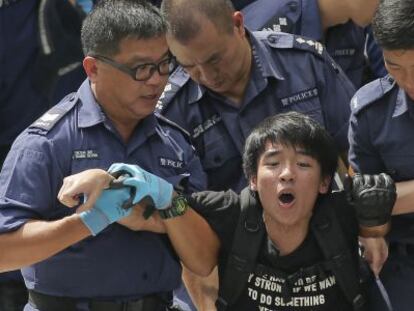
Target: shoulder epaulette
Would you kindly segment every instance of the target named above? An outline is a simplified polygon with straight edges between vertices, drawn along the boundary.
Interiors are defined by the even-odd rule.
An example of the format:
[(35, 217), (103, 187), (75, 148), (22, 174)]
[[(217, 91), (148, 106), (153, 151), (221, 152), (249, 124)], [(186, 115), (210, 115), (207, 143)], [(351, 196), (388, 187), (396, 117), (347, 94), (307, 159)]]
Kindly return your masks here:
[(190, 80), (190, 76), (179, 66), (170, 76), (167, 84), (165, 87), (163, 92), (160, 97), (156, 106), (156, 111), (161, 113), (164, 108), (168, 103), (172, 101), (172, 100), (180, 89)]
[(166, 124), (176, 129), (183, 134), (186, 138), (186, 139), (190, 139), (190, 133), (182, 127), (173, 121), (160, 114), (157, 112), (154, 113), (154, 114), (159, 122), (162, 123)]
[(39, 129), (46, 133), (50, 131), (58, 122), (61, 118), (69, 112), (75, 105), (77, 103), (78, 97), (77, 93), (71, 93), (63, 98), (59, 103), (54, 106), (45, 113), (31, 125), (30, 124), (29, 129)]
[(381, 98), (387, 93), (393, 89), (396, 84), (394, 80), (391, 76), (388, 75), (384, 77), (373, 81), (367, 84), (357, 91), (353, 97), (351, 101), (351, 109), (354, 114), (357, 114), (364, 109)]
[(325, 50), (323, 44), (319, 42), (312, 39), (296, 35), (286, 33), (278, 32), (267, 32), (267, 44), (273, 48), (284, 49), (297, 49), (311, 52), (316, 55), (320, 57), (322, 56)]

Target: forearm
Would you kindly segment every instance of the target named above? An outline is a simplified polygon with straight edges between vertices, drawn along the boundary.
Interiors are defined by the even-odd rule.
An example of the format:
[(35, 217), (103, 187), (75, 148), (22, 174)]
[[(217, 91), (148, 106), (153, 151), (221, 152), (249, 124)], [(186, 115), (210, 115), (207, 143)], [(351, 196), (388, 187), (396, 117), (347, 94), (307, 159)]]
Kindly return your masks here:
[(218, 238), (207, 222), (190, 207), (184, 215), (164, 220), (165, 229), (175, 249), (185, 266), (190, 270), (199, 275), (204, 276), (208, 276), (217, 263), (219, 247), (219, 242)]
[(0, 235), (0, 248), (2, 251), (0, 254), (0, 272), (8, 271), (18, 269), (38, 262), (48, 258), (68, 247), (82, 240), (91, 234), (78, 215), (76, 214), (58, 220), (49, 222), (36, 220), (28, 222), (16, 231), (8, 233), (4, 233)]
[(397, 193), (397, 200), (395, 205), (394, 206), (392, 214), (395, 215), (410, 213), (414, 213), (414, 180), (412, 180), (408, 181), (400, 182), (396, 183)]

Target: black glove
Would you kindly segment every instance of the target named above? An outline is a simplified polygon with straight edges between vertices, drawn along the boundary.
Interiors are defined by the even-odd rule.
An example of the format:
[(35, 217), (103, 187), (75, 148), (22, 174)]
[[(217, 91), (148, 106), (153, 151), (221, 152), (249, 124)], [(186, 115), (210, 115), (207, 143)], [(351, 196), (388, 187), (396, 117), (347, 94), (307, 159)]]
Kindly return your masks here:
[(370, 227), (384, 225), (390, 220), (392, 210), (397, 197), (395, 184), (391, 177), (386, 174), (382, 173), (378, 175), (362, 175), (357, 173), (351, 178), (347, 177), (345, 184), (345, 190), (347, 194), (348, 201), (354, 206), (359, 224), (363, 226)]

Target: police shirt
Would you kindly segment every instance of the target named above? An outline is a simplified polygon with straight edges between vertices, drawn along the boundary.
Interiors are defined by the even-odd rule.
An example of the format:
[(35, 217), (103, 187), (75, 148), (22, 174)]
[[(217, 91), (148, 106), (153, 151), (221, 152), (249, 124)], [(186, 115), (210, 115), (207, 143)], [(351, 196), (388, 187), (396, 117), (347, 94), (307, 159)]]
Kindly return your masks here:
[[(72, 214), (74, 210), (59, 204), (56, 198), (64, 177), (91, 168), (107, 169), (113, 162), (122, 162), (139, 165), (144, 169), (162, 177), (175, 185), (181, 185), (188, 192), (205, 188), (205, 177), (198, 159), (178, 128), (152, 115), (142, 120), (136, 128), (129, 142), (126, 145), (93, 96), (87, 79), (75, 94), (70, 95), (35, 122), (17, 138), (5, 162), (4, 168), (0, 176), (0, 232), (7, 232), (15, 230), (31, 219), (53, 221)], [(172, 290), (180, 284), (181, 266), (166, 242), (166, 236), (149, 232), (134, 232), (114, 222), (96, 237), (90, 237), (37, 264), (22, 269), (23, 274), (27, 287), (41, 293), (58, 296), (100, 298), (123, 300), (142, 297), (142, 295)]]
[(294, 110), (310, 116), (321, 123), (335, 139), (340, 150), (347, 150), (347, 130), (350, 111), (349, 102), (354, 92), (353, 86), (325, 51), (321, 44), (312, 40), (289, 34), (263, 31), (249, 34), (253, 54), (250, 78), (246, 88), (244, 98), (240, 108), (236, 108), (225, 98), (190, 80), (188, 75), (181, 68), (172, 74), (157, 108), (163, 114), (189, 131), (205, 171), (208, 175), (208, 189), (215, 190), (232, 189), (239, 192), (246, 184), (241, 165), (241, 157), (245, 140), (255, 126), (266, 117), (279, 113)]
[[(249, 275), (245, 287), (236, 303), (227, 310), (231, 311), (288, 311), (328, 311), (335, 310), (348, 311), (352, 309), (341, 290), (332, 271), (325, 268), (322, 264), (325, 260), (321, 249), (311, 229), (301, 245), (290, 254), (281, 256), (271, 240), (265, 235), (262, 242), (254, 270)], [(195, 193), (188, 199), (191, 206), (204, 216), (218, 236), (221, 244), (219, 256), (219, 275), (223, 276), (231, 249), (240, 213), (240, 196), (231, 191), (223, 192), (215, 192), (206, 191), (199, 193)], [(353, 208), (346, 204), (337, 205), (332, 204), (324, 207), (333, 208), (347, 245), (357, 260), (357, 245), (358, 227)], [(335, 193), (337, 200), (345, 200), (343, 194)]]
[[(318, 0), (258, 0), (245, 7), (242, 11), (245, 17), (245, 23), (248, 28), (252, 30), (259, 30), (263, 29), (270, 30), (287, 32), (308, 37), (324, 43), (328, 52), (344, 71), (357, 88), (362, 85), (364, 71), (366, 64), (364, 53), (365, 50), (366, 32), (365, 28), (359, 27), (351, 21), (344, 24), (331, 27), (324, 33), (322, 27), (318, 4)], [(382, 55), (379, 55), (379, 61), (382, 62)]]
[[(351, 102), (352, 110), (349, 133), (350, 150), (349, 155), (350, 164), (356, 172), (371, 174), (387, 173), (397, 182), (405, 181), (414, 179), (414, 103), (396, 83), (390, 75), (383, 78), (373, 81), (362, 88), (356, 93)], [(391, 230), (389, 237), (391, 241), (414, 242), (414, 214), (393, 216)]]

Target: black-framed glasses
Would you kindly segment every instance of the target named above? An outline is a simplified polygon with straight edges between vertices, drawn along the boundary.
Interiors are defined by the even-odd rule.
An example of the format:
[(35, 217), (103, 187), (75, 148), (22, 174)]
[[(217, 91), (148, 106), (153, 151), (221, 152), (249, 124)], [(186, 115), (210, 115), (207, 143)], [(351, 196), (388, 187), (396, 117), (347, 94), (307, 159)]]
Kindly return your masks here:
[(117, 62), (107, 57), (99, 55), (91, 56), (129, 75), (133, 79), (137, 81), (146, 81), (151, 78), (155, 71), (158, 71), (159, 75), (167, 75), (173, 72), (177, 66), (177, 62), (174, 56), (171, 55), (167, 58), (163, 60), (158, 63), (147, 63), (138, 65), (135, 67), (131, 68), (123, 64)]

